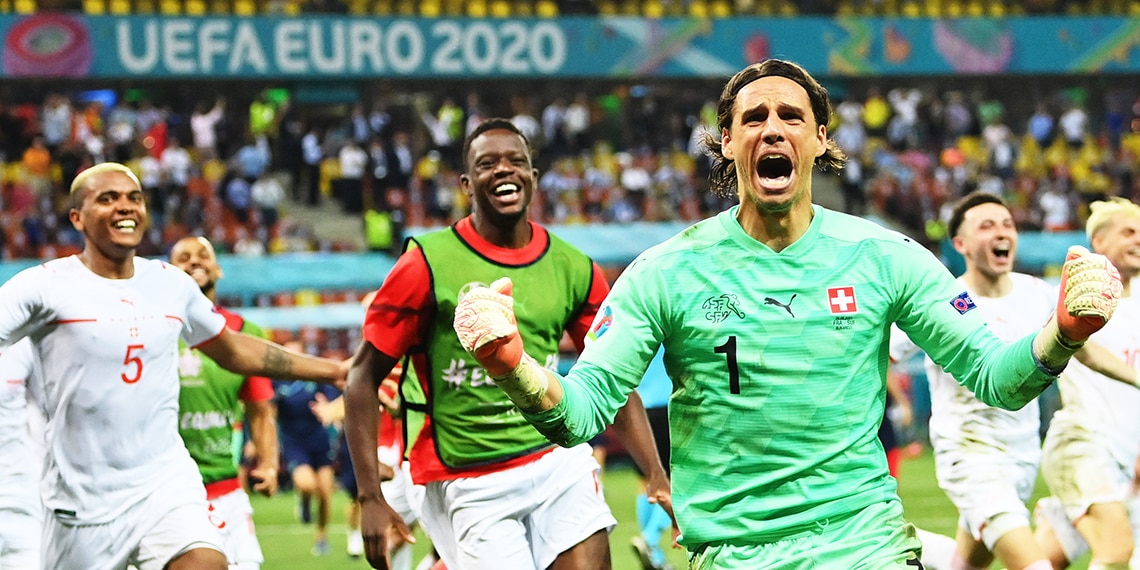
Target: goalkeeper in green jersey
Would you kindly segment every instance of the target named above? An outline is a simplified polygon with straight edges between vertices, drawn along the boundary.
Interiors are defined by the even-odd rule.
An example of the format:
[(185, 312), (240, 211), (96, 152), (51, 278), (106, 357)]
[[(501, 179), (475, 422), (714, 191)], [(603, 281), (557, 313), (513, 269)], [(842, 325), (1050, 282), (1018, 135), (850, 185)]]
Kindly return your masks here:
[(852, 569), (920, 568), (920, 543), (904, 514), (876, 432), (883, 417), (890, 324), (895, 323), (933, 359), (988, 405), (1018, 409), (1053, 382), (1075, 351), (1110, 318), (1121, 289), (1119, 276), (1105, 258), (1074, 247), (1063, 269), (1058, 310), (1042, 330), (1007, 344), (992, 334), (970, 296), (929, 251), (903, 235), (812, 203), (812, 169), (841, 169), (845, 158), (828, 136), (831, 108), (826, 90), (798, 64), (769, 59), (741, 70), (728, 81), (718, 102), (718, 132), (705, 141), (715, 160), (710, 176), (713, 190), (738, 195), (739, 204), (644, 252), (617, 281), (593, 323), (582, 355), (566, 377), (559, 377), (526, 357), (516, 329), (508, 279), (468, 291), (455, 311), (454, 327), (460, 340), (542, 434), (564, 446), (583, 441), (602, 430), (639, 381), (658, 348), (664, 346), (664, 363), (674, 385), (669, 404), (673, 501), (682, 543), (692, 552), (691, 569), (807, 568)]

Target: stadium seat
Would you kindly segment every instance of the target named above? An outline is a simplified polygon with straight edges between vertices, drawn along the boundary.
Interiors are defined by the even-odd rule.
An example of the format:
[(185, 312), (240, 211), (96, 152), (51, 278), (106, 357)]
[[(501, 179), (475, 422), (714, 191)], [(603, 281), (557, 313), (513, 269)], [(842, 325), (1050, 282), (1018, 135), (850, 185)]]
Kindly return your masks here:
[(166, 15), (173, 16), (182, 14), (182, 3), (178, 0), (159, 0), (159, 10), (161, 14)]
[(489, 15), (494, 18), (508, 18), (512, 16), (512, 6), (509, 0), (490, 0), (488, 8)]
[(349, 14), (356, 16), (363, 16), (369, 14), (369, 4), (368, 0), (348, 0), (347, 5)]
[(486, 18), (489, 14), (489, 8), (486, 0), (469, 0), (466, 4), (466, 15), (475, 18)]
[(985, 16), (987, 11), (986, 3), (982, 0), (968, 0), (964, 7), (964, 12), (967, 17), (976, 18), (980, 18)]
[(777, 15), (787, 18), (791, 17), (795, 17), (799, 15), (799, 10), (796, 3), (790, 0), (777, 0), (774, 8)]
[(130, 0), (108, 0), (108, 13), (115, 15), (129, 15), (132, 11)]
[(414, 0), (396, 0), (394, 7), (394, 13), (403, 16), (413, 16), (417, 15), (417, 2)]
[(642, 6), (642, 16), (649, 18), (662, 18), (665, 14), (665, 8), (661, 0), (646, 0)]
[(559, 16), (558, 4), (552, 0), (538, 0), (535, 5), (535, 15), (540, 18), (555, 18)]
[(147, 15), (154, 14), (157, 10), (157, 6), (155, 0), (136, 0), (133, 9), (133, 13), (143, 15)]
[(512, 13), (514, 17), (533, 17), (535, 10), (533, 2), (530, 0), (512, 0)]
[(82, 3), (83, 12), (88, 15), (102, 15), (106, 13), (107, 9), (106, 3), (102, 0), (83, 0)]
[(439, 18), (442, 14), (442, 4), (440, 0), (423, 0), (419, 6), (419, 15), (428, 18)]
[(207, 14), (207, 7), (206, 0), (186, 0), (185, 5), (185, 11), (187, 15), (196, 16), (201, 16)]
[(619, 14), (625, 16), (639, 16), (642, 14), (641, 9), (641, 5), (639, 0), (620, 0), (618, 6)]
[(462, 16), (465, 12), (464, 0), (443, 0), (443, 13), (447, 16)]
[(598, 12), (600, 16), (614, 16), (618, 14), (618, 8), (615, 0), (598, 0), (597, 3)]
[(18, 14), (35, 14), (37, 11), (37, 4), (36, 0), (14, 0), (14, 2), (12, 10)]
[(733, 16), (733, 8), (731, 3), (727, 0), (712, 0), (710, 7), (710, 15), (712, 18), (721, 19)]
[(257, 14), (258, 10), (256, 2), (253, 0), (234, 0), (233, 9), (234, 16), (252, 16)]
[(389, 16), (394, 12), (392, 0), (374, 0), (371, 5), (371, 14), (379, 16)]
[(232, 8), (230, 0), (210, 0), (209, 5), (209, 9), (212, 14), (228, 14), (232, 12)]

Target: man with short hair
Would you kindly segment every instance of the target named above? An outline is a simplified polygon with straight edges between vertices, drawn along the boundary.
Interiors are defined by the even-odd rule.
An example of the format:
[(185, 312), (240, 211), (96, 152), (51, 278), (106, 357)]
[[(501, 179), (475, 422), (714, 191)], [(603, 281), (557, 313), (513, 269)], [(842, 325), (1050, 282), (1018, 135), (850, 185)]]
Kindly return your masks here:
[[(466, 138), (463, 154), (465, 170), (459, 181), (472, 202), (472, 213), (449, 228), (417, 236), (393, 268), (367, 310), (363, 341), (354, 357), (346, 393), (346, 428), (356, 470), (366, 555), (374, 567), (388, 569), (385, 532), (394, 526), (408, 539), (407, 525), (382, 493), (376, 458), (380, 383), (401, 357), (408, 353), (426, 398), (424, 427), (409, 445), (412, 483), (426, 485), (420, 521), (448, 567), (467, 570), (606, 569), (610, 567), (609, 531), (616, 522), (604, 500), (598, 478), (599, 467), (586, 444), (567, 449), (554, 446), (523, 419), (511, 401), (489, 381), (485, 371), (461, 348), (451, 328), (452, 314), (464, 284), (508, 272), (518, 280), (522, 329), (545, 366), (557, 367), (560, 342), (567, 333), (578, 349), (608, 285), (599, 267), (590, 258), (529, 219), (528, 210), (538, 181), (527, 138), (507, 119), (487, 119)], [(667, 502), (668, 479), (658, 457), (641, 400), (634, 394), (618, 416), (618, 433), (626, 435), (626, 448), (651, 478), (651, 494)]]
[[(278, 482), (279, 452), (271, 379), (261, 376), (243, 376), (224, 369), (203, 352), (180, 342), (178, 364), (180, 379), (179, 410), (179, 432), (202, 476), (210, 506), (215, 509), (214, 516), (227, 524), (220, 526), (230, 570), (257, 570), (264, 560), (254, 526), (249, 498), (242, 486), (232, 444), (237, 428), (239, 438), (243, 419), (248, 426), (257, 462), (248, 474), (254, 490), (268, 496), (275, 494)], [(263, 338), (267, 336), (261, 328), (229, 310), (216, 304), (216, 284), (224, 275), (212, 244), (203, 237), (185, 237), (176, 242), (170, 251), (170, 262), (193, 278), (204, 295), (215, 304), (215, 310), (224, 316), (228, 329)]]
[[(959, 511), (956, 549), (944, 566), (954, 570), (988, 569), (995, 558), (1010, 570), (1052, 570), (1046, 552), (1034, 537), (1027, 505), (1036, 483), (1040, 455), (1040, 413), (1036, 398), (1015, 412), (986, 405), (938, 365), (926, 358), (926, 368), (931, 394), (930, 436), (939, 484)], [(1004, 199), (978, 190), (954, 203), (948, 227), (954, 249), (963, 256), (966, 270), (958, 279), (998, 337), (1010, 342), (1036, 331), (1049, 320), (1056, 298), (1055, 287), (1036, 277), (1013, 271), (1018, 247), (1018, 234), (1014, 219)], [(916, 348), (904, 334), (892, 334), (891, 357), (899, 361)], [(1078, 359), (1102, 370), (1102, 364), (1095, 360), (1090, 342), (1076, 354)]]
[(717, 106), (718, 138), (710, 134), (705, 145), (716, 158), (709, 178), (714, 191), (738, 194), (739, 204), (644, 252), (622, 273), (598, 315), (581, 356), (565, 378), (541, 366), (523, 352), (530, 340), (519, 335), (509, 279), (470, 288), (458, 302), (453, 325), (459, 340), (539, 431), (559, 444), (572, 445), (590, 438), (612, 421), (614, 410), (639, 383), (653, 355), (663, 345), (665, 367), (675, 384), (669, 407), (674, 504), (683, 544), (692, 551), (691, 569), (813, 568), (916, 568), (921, 544), (906, 519), (877, 434), (884, 411), (888, 337), (892, 322), (987, 404), (1017, 410), (1052, 383), (1071, 357), (1112, 314), (1120, 280), (1105, 258), (1074, 248), (1064, 268), (1057, 314), (1039, 331), (1008, 345), (992, 334), (970, 296), (931, 253), (913, 240), (862, 219), (812, 204), (812, 169), (840, 169), (845, 156), (828, 137), (831, 108), (827, 92), (802, 66), (774, 59), (745, 67), (726, 83)]
[[(1042, 474), (1053, 496), (1037, 502), (1038, 538), (1044, 545), (1058, 539), (1060, 548), (1052, 553), (1055, 568), (1062, 568), (1091, 549), (1090, 570), (1121, 570), (1140, 565), (1134, 544), (1140, 527), (1140, 506), (1135, 495), (1134, 469), (1140, 452), (1140, 389), (1120, 383), (1080, 363), (1072, 363), (1061, 376), (1059, 386), (1063, 405), (1052, 418), (1045, 437), (1042, 460)], [(1093, 251), (1106, 256), (1120, 272), (1123, 288), (1116, 317), (1089, 339), (1128, 364), (1134, 380), (1140, 356), (1140, 298), (1132, 294), (1131, 285), (1140, 270), (1140, 207), (1125, 198), (1093, 202), (1085, 228)]]
[(210, 518), (201, 476), (178, 433), (177, 343), (180, 337), (228, 369), (242, 375), (277, 375), (333, 383), (344, 379), (344, 363), (297, 354), (267, 341), (231, 330), (188, 275), (162, 262), (134, 256), (150, 221), (138, 179), (126, 165), (103, 162), (80, 173), (72, 183), (70, 221), (86, 240), (83, 252), (23, 270), (0, 286), (0, 348), (28, 336), (43, 372), (41, 410), (46, 418), (47, 467), (41, 487), (47, 511), (42, 559), (60, 568), (93, 568), (153, 570), (224, 570), (228, 567), (216, 525)]

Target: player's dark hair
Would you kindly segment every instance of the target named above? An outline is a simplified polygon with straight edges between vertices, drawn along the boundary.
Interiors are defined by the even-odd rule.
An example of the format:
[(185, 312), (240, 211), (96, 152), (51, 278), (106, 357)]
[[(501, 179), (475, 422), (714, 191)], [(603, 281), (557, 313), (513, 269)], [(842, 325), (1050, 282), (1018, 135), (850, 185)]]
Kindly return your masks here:
[[(779, 59), (770, 59), (753, 64), (736, 73), (724, 86), (717, 108), (717, 129), (715, 133), (706, 131), (701, 140), (706, 152), (715, 159), (709, 175), (711, 190), (716, 194), (724, 196), (735, 195), (737, 191), (734, 161), (724, 157), (721, 149), (720, 132), (731, 127), (737, 94), (743, 87), (763, 77), (776, 76), (787, 78), (802, 86), (808, 94), (817, 127), (829, 125), (832, 111), (828, 91), (803, 68), (797, 64)], [(838, 171), (845, 165), (846, 157), (833, 140), (828, 138), (825, 153), (815, 159), (815, 166), (822, 171)]]
[(952, 238), (957, 235), (966, 214), (971, 209), (982, 204), (993, 203), (1008, 208), (1007, 203), (1000, 197), (991, 193), (980, 191), (975, 191), (968, 194), (959, 200), (954, 204), (948, 224), (948, 236)]
[(469, 151), (473, 140), (484, 133), (493, 130), (507, 130), (517, 135), (523, 140), (527, 153), (533, 159), (532, 150), (530, 146), (530, 142), (524, 133), (512, 122), (508, 119), (504, 118), (490, 118), (479, 123), (465, 139), (462, 148), (463, 165), (466, 171), (469, 167)]

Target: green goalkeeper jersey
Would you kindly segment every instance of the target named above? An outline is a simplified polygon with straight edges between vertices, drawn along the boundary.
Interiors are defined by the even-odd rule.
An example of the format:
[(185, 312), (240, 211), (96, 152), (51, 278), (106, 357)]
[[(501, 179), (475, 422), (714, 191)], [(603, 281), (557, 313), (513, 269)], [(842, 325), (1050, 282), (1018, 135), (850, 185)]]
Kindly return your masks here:
[(1007, 345), (990, 333), (968, 295), (930, 251), (902, 235), (858, 218), (817, 207), (807, 233), (778, 254), (745, 233), (737, 221), (737, 207), (697, 224), (641, 255), (619, 278), (591, 329), (584, 352), (563, 382), (564, 397), (554, 409), (527, 417), (552, 440), (565, 445), (584, 441), (602, 430), (638, 383), (660, 344), (664, 346), (666, 367), (674, 387), (669, 403), (674, 505), (686, 547), (728, 542), (768, 543), (831, 519), (845, 518), (871, 504), (899, 500), (876, 433), (883, 418), (890, 324), (894, 322), (936, 361), (989, 404), (1013, 409), (1023, 406), (1055, 379), (1039, 367), (1031, 352), (1031, 336)]

